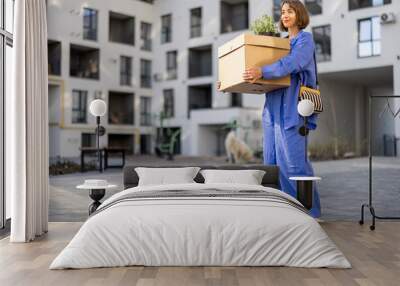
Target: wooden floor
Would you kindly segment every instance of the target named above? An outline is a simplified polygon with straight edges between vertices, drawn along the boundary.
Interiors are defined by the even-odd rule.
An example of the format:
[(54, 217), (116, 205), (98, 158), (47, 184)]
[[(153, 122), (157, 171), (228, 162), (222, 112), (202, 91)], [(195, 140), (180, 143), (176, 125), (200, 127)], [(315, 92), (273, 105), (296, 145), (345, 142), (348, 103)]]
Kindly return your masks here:
[(395, 222), (379, 222), (375, 232), (371, 232), (367, 225), (361, 226), (355, 223), (347, 222), (322, 223), (324, 228), (354, 266), (351, 270), (319, 269), (307, 269), (280, 267), (135, 267), (92, 269), (86, 270), (48, 270), (49, 265), (54, 258), (59, 253), (80, 227), (82, 223), (51, 223), (48, 235), (32, 243), (26, 244), (10, 244), (7, 238), (0, 241), (0, 286), (35, 285), (66, 285), (70, 286), (81, 285), (132, 285), (143, 286), (164, 285), (168, 286), (191, 285), (220, 285), (233, 286), (237, 285), (250, 286), (273, 285), (366, 285), (400, 285), (400, 224)]

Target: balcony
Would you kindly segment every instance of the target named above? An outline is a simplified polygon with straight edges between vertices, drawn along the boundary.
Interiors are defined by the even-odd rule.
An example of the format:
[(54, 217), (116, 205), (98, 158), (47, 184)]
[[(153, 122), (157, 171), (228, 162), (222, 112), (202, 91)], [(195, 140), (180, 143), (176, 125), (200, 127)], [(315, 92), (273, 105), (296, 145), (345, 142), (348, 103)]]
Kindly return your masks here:
[(71, 44), (70, 47), (70, 76), (74, 77), (92, 79), (99, 79), (99, 62), (100, 54), (99, 49)]
[(349, 9), (350, 11), (353, 10), (371, 7), (384, 5), (391, 4), (392, 2), (392, 0), (382, 0), (378, 1), (370, 0), (349, 0)]
[(210, 46), (203, 46), (201, 47), (190, 48), (189, 51), (189, 73), (188, 77), (191, 78), (207, 76), (211, 76), (212, 74), (212, 47)]
[(132, 93), (116, 92), (111, 91), (109, 94), (109, 101), (108, 120), (109, 124), (118, 125), (134, 125), (134, 96)]
[(227, 33), (242, 30), (248, 29), (249, 25), (249, 7), (248, 0), (221, 0), (221, 33)]
[(322, 0), (306, 0), (305, 3), (305, 5), (307, 9), (311, 15), (317, 15), (322, 14)]
[(190, 118), (190, 112), (193, 110), (200, 109), (204, 109), (211, 108), (212, 106), (212, 86), (210, 85), (200, 85), (196, 86), (191, 86), (189, 87), (188, 110), (188, 118)]
[(230, 103), (230, 107), (243, 107), (243, 97), (241, 93), (231, 93)]
[(130, 45), (134, 45), (135, 29), (135, 18), (131, 16), (126, 15), (113, 12), (110, 12), (109, 17), (109, 40), (112, 42), (125, 44)]

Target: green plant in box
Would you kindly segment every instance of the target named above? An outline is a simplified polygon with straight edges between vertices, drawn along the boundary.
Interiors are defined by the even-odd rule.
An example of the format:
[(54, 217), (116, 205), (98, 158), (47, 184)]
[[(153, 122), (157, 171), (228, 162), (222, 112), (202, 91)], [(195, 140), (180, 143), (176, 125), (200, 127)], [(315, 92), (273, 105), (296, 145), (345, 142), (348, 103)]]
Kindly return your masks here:
[(267, 15), (263, 15), (263, 16), (256, 20), (251, 24), (250, 29), (253, 32), (257, 35), (277, 36), (281, 36), (280, 35), (272, 17), (271, 17)]

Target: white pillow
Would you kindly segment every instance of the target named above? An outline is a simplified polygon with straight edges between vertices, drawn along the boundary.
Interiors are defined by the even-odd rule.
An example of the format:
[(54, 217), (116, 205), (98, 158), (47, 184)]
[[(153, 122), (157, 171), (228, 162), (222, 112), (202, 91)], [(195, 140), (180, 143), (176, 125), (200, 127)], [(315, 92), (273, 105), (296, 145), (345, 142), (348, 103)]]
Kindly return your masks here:
[(139, 178), (138, 186), (156, 185), (173, 184), (195, 183), (194, 179), (201, 168), (197, 167), (193, 167), (173, 168), (152, 168), (138, 167), (134, 169), (137, 173)]
[(206, 183), (229, 183), (240, 184), (257, 185), (261, 185), (264, 176), (266, 172), (261, 170), (214, 170), (210, 169), (208, 170), (203, 170), (200, 172), (204, 178)]

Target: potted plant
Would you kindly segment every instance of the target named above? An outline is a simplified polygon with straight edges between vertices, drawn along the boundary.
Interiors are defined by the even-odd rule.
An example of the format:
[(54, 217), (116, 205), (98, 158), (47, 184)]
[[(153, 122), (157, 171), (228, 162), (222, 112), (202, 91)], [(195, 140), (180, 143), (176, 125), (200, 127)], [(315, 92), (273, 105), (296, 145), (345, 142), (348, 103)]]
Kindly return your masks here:
[(256, 20), (251, 24), (250, 29), (253, 32), (257, 35), (271, 36), (280, 37), (280, 33), (279, 33), (275, 23), (274, 22), (273, 18), (267, 15), (263, 15), (263, 16)]

